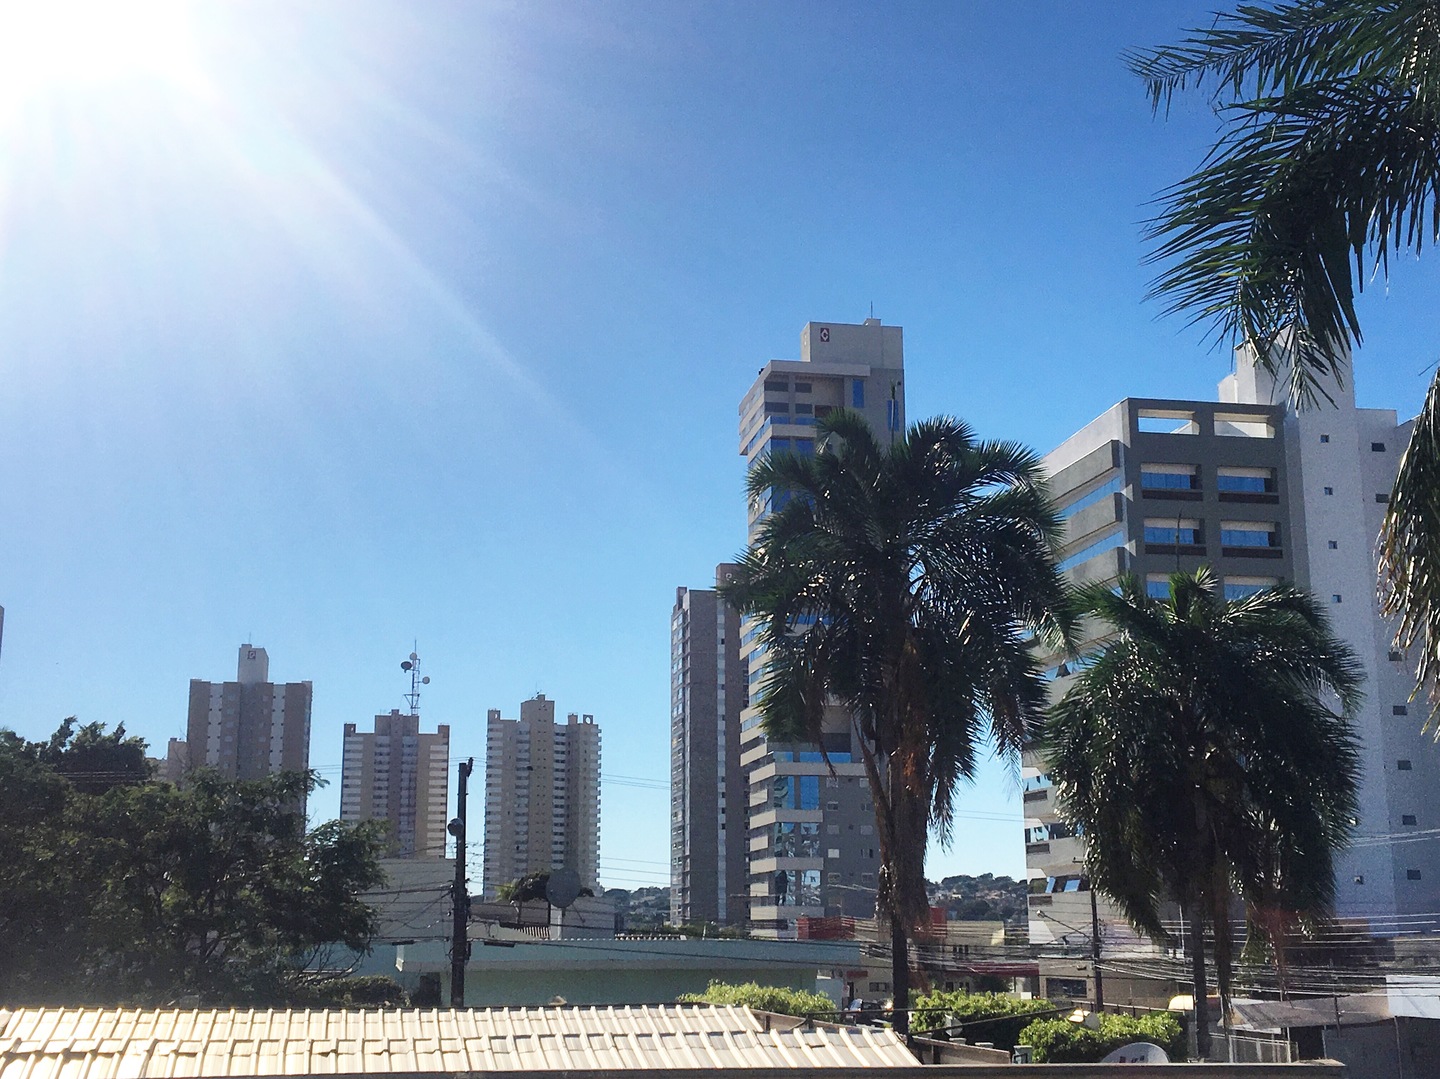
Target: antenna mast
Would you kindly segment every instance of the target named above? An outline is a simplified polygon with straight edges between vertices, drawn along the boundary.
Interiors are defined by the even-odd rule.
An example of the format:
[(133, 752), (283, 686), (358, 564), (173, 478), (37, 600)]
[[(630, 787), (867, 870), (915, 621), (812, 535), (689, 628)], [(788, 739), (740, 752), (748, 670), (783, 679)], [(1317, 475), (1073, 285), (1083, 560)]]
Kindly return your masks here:
[(430, 677), (420, 675), (420, 659), (416, 651), (412, 651), (407, 660), (401, 662), (401, 670), (410, 673), (411, 684), (410, 691), (404, 695), (409, 708), (409, 714), (418, 716), (421, 687), (430, 683)]

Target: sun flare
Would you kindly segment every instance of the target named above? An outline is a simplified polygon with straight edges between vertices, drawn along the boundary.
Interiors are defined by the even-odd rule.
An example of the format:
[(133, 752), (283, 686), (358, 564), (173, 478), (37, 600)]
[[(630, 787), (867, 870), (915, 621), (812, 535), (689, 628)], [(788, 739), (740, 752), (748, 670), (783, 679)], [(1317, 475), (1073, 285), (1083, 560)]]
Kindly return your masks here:
[(190, 27), (191, 5), (181, 0), (0, 0), (0, 110), (22, 106), (30, 100), (85, 86), (97, 90), (134, 79), (160, 80), (194, 87), (197, 77)]

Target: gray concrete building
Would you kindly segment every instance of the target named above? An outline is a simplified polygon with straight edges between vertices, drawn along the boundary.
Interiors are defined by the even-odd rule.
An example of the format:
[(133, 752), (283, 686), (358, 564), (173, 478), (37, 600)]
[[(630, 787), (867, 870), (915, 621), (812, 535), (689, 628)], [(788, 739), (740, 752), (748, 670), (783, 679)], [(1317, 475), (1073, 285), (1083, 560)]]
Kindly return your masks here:
[(303, 772), (309, 769), (309, 747), (313, 690), (311, 681), (277, 684), (270, 681), (267, 650), (248, 643), (239, 647), (236, 681), (218, 683), (195, 679), (190, 682), (186, 739), (169, 741), (166, 768), (167, 776), (177, 778), (192, 768), (212, 768), (227, 778), (249, 780), (281, 772)]
[[(740, 718), (739, 750), (746, 786), (749, 918), (756, 932), (793, 935), (799, 917), (838, 915), (861, 917), (873, 915), (879, 860), (873, 806), (860, 755), (853, 751), (853, 717), (839, 706), (828, 711), (824, 736), (829, 766), (814, 745), (772, 745), (764, 735), (760, 713), (748, 700)], [(800, 360), (774, 360), (764, 366), (739, 406), (739, 449), (749, 466), (770, 451), (815, 452), (815, 421), (838, 407), (861, 413), (881, 438), (897, 436), (904, 430), (903, 330), (871, 318), (858, 325), (810, 322), (802, 330)], [(747, 621), (741, 625), (740, 656), (747, 678), (747, 698), (752, 698), (765, 670), (764, 650), (757, 640), (758, 628)], [(749, 535), (752, 541), (770, 505), (750, 506)]]
[(522, 703), (518, 720), (504, 720), (497, 708), (487, 713), (484, 820), (483, 896), (493, 899), (501, 886), (526, 874), (563, 867), (576, 870), (583, 886), (597, 889), (600, 822), (600, 731), (592, 715), (569, 714), (564, 725), (555, 723), (555, 703), (541, 694)]
[(359, 731), (355, 723), (344, 724), (340, 817), (342, 821), (384, 820), (390, 824), (390, 838), (385, 855), (390, 858), (442, 858), (445, 854), (448, 791), (449, 725), (438, 725), (434, 733), (421, 733), (419, 717), (393, 710), (387, 715), (375, 715), (372, 733)]
[[(1217, 402), (1126, 398), (1046, 456), (1051, 491), (1067, 524), (1061, 566), (1075, 582), (1108, 581), (1124, 571), (1137, 575), (1157, 597), (1168, 595), (1168, 574), (1210, 565), (1229, 599), (1284, 580), (1308, 589), (1325, 605), (1335, 630), (1357, 651), (1366, 674), (1366, 701), (1356, 723), (1364, 767), (1356, 837), (1338, 862), (1336, 913), (1383, 935), (1433, 924), (1440, 902), (1440, 845), (1415, 841), (1440, 826), (1440, 811), (1426, 795), (1440, 780), (1435, 749), (1420, 730), (1424, 718), (1408, 705), (1412, 666), (1392, 646), (1392, 627), (1377, 613), (1374, 550), (1385, 505), (1411, 427), (1390, 410), (1356, 408), (1352, 384), (1328, 387), (1336, 403), (1296, 413), (1280, 388), (1241, 351), (1234, 372), (1220, 383)], [(1081, 867), (1085, 841), (1058, 815), (1042, 761), (1027, 753), (1022, 772), (1031, 941), (1040, 945), (1089, 942), (1090, 898)], [(1103, 901), (1099, 904), (1107, 953), (1145, 946)], [(1074, 667), (1055, 656), (1051, 670), (1056, 695), (1065, 691)]]
[[(746, 701), (746, 672), (739, 659), (739, 615), (713, 590), (678, 587), (671, 619), (671, 924), (707, 921), (722, 923), (743, 922), (747, 916), (745, 881), (746, 873), (745, 782), (740, 766), (739, 739), (740, 717)], [(726, 563), (716, 567), (716, 588), (727, 580), (735, 567)]]

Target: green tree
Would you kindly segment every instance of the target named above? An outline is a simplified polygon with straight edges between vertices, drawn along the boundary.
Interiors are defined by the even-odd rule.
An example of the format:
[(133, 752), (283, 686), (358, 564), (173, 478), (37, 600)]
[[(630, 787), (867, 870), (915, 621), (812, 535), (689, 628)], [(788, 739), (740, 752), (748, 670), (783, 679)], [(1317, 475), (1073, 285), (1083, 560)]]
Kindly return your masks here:
[[(1291, 395), (1302, 404), (1324, 395), (1324, 379), (1347, 376), (1341, 358), (1363, 341), (1355, 300), (1369, 272), (1388, 279), (1389, 257), (1440, 241), (1440, 4), (1435, 0), (1296, 0), (1272, 5), (1242, 4), (1204, 29), (1190, 30), (1179, 44), (1133, 55), (1130, 66), (1146, 81), (1155, 108), (1167, 107), (1174, 94), (1208, 84), (1223, 132), (1200, 169), (1165, 192), (1162, 212), (1151, 226), (1155, 259), (1168, 264), (1154, 284), (1175, 311), (1212, 325), (1221, 339), (1250, 344), (1264, 366), (1290, 381)], [(1417, 686), (1432, 689), (1432, 723), (1440, 694), (1440, 376), (1437, 370), (1399, 470), (1383, 526), (1380, 566), (1384, 610), (1400, 617), (1396, 643), (1416, 653)]]
[[(1236, 896), (1250, 904), (1257, 932), (1274, 926), (1273, 912), (1321, 919), (1334, 899), (1333, 853), (1345, 843), (1352, 825), (1360, 765), (1349, 716), (1360, 702), (1361, 670), (1351, 650), (1331, 634), (1325, 614), (1307, 593), (1284, 585), (1235, 601), (1224, 600), (1209, 570), (1173, 575), (1170, 599), (1150, 598), (1139, 579), (1123, 577), (1117, 591), (1098, 584), (1078, 593), (1077, 607), (1112, 635), (1053, 709), (1045, 751), (1062, 813), (1084, 828), (1090, 882), (1110, 896), (1138, 929), (1162, 939), (1161, 903), (1178, 901), (1189, 931), (1199, 1053), (1208, 1050), (1204, 933), (1211, 930), (1222, 1008), (1228, 999), (1232, 959), (1229, 912)], [(1341, 711), (1326, 706), (1326, 693), (1334, 693)]]
[[(363, 952), (374, 932), (374, 913), (358, 895), (379, 883), (379, 830), (330, 822), (308, 833), (295, 805), (316, 780), (308, 774), (288, 774), (251, 782), (227, 781), (209, 772), (195, 772), (183, 788), (156, 782), (118, 782), (94, 793), (111, 768), (76, 770), (65, 765), (70, 724), (55, 749), (0, 731), (0, 808), (6, 811), (0, 853), (0, 999), (46, 1003), (163, 1003), (188, 995), (214, 1002), (282, 1002), (303, 989), (308, 961), (331, 943)], [(75, 734), (82, 747), (124, 748), (123, 731), (108, 736), (99, 727)], [(46, 761), (52, 758), (66, 770), (63, 776)]]
[(882, 448), (861, 415), (837, 410), (816, 425), (821, 450), (812, 456), (774, 454), (754, 465), (747, 484), (752, 505), (773, 507), (724, 593), (736, 608), (757, 619), (768, 666), (757, 696), (771, 743), (821, 741), (828, 713), (846, 712), (852, 750), (863, 760), (875, 808), (880, 845), (878, 910), (890, 919), (896, 1023), (904, 1025), (909, 983), (907, 934), (928, 917), (924, 864), (928, 832), (935, 826), (947, 843), (952, 835), (954, 793), (972, 774), (987, 738), (999, 754), (1014, 757), (1043, 712), (1047, 691), (1032, 650), (1034, 633), (1058, 640), (1069, 634), (1063, 584), (1053, 560), (1060, 524), (1041, 483), (1040, 460), (1014, 443), (978, 441), (967, 424), (946, 417), (919, 423), (887, 448)]

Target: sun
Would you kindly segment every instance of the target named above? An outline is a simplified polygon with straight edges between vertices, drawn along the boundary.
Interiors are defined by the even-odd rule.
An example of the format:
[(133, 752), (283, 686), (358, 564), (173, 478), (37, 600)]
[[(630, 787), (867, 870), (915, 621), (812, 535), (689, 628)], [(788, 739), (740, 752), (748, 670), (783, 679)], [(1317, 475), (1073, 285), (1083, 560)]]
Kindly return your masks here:
[(33, 100), (76, 89), (100, 90), (132, 80), (156, 80), (194, 87), (198, 76), (190, 22), (192, 5), (182, 0), (0, 0), (0, 111), (22, 108)]

